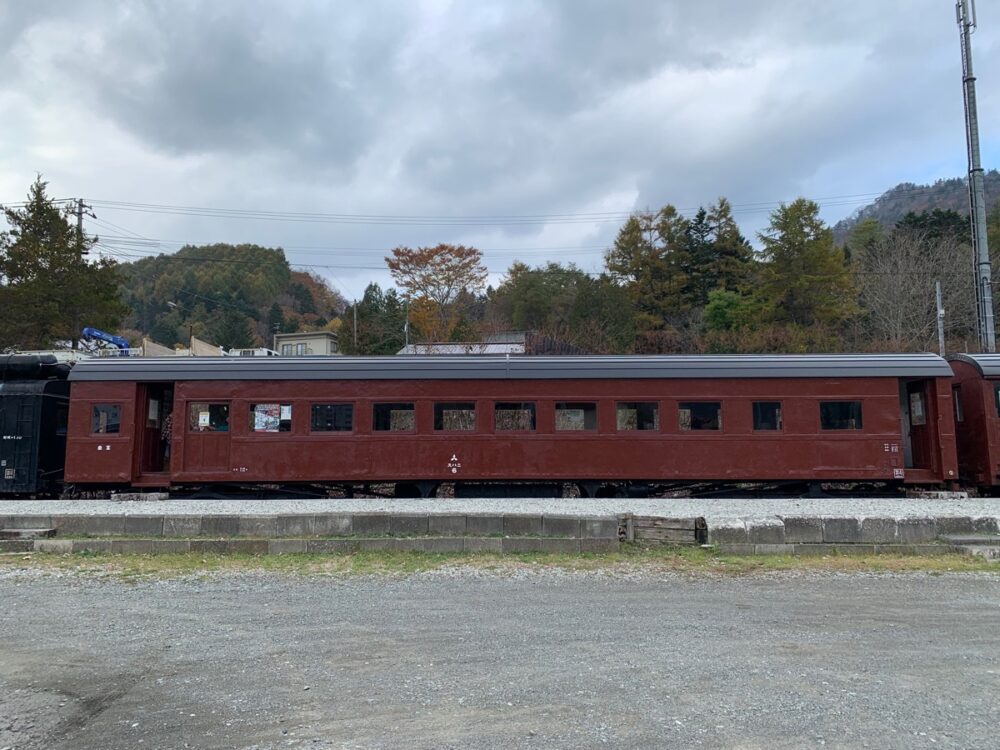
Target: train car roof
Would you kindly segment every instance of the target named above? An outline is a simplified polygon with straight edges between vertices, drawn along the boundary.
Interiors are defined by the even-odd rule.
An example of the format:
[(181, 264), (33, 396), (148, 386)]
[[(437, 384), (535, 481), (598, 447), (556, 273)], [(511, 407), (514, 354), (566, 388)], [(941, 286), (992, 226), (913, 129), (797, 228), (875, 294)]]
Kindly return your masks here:
[(957, 354), (948, 356), (948, 361), (960, 361), (971, 365), (976, 368), (982, 377), (1000, 377), (1000, 354)]
[(212, 380), (388, 380), (505, 379), (629, 379), (732, 378), (936, 377), (949, 377), (953, 374), (945, 359), (930, 353), (900, 354), (723, 355), (529, 356), (464, 355), (458, 356), (393, 356), (371, 357), (339, 356), (271, 357), (113, 358), (78, 361), (70, 375), (71, 381), (136, 381), (140, 382)]

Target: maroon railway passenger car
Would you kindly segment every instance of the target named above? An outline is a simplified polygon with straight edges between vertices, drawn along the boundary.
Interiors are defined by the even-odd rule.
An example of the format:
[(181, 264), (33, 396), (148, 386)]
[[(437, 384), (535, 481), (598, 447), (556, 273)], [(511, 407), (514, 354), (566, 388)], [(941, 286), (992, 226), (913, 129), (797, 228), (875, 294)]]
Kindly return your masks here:
[(962, 354), (948, 357), (954, 371), (953, 394), (959, 462), (959, 473), (962, 483), (987, 490), (1000, 484), (1000, 354)]
[(860, 481), (936, 485), (957, 480), (950, 366), (933, 354), (868, 355), (503, 357), (483, 356), (117, 359), (82, 361), (73, 369), (66, 478), (77, 486), (167, 487), (224, 484), (331, 485), (345, 487), (392, 481), (403, 493), (432, 493), (440, 483), (456, 483), (456, 492), (487, 492), (499, 485), (577, 483), (586, 495), (697, 483)]

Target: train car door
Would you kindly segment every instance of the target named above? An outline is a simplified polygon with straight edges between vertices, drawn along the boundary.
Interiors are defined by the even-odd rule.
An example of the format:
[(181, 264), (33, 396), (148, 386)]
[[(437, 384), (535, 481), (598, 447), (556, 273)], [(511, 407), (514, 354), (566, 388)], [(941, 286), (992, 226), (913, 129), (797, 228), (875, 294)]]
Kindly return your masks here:
[(137, 462), (138, 462), (136, 479), (138, 484), (161, 483), (167, 480), (170, 467), (170, 440), (173, 428), (173, 384), (154, 383), (140, 385), (139, 402), (141, 407), (136, 410), (136, 434), (138, 439)]
[(231, 406), (229, 401), (189, 401), (186, 405), (184, 445), (183, 470), (191, 473), (230, 475), (230, 416)]
[(932, 469), (933, 437), (931, 430), (929, 412), (928, 381), (924, 380), (901, 382), (900, 393), (902, 430), (904, 446), (904, 467), (915, 469)]

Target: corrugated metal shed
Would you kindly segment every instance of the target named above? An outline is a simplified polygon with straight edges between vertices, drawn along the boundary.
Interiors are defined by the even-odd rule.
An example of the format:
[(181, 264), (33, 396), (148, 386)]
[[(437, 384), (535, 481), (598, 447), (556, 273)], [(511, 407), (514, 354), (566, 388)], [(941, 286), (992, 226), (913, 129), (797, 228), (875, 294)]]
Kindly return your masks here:
[(951, 370), (945, 359), (930, 353), (906, 354), (778, 355), (552, 356), (442, 356), (206, 358), (121, 358), (78, 362), (69, 379), (77, 381), (276, 380), (534, 379), (804, 378), (879, 377), (951, 377)]
[(1000, 377), (1000, 354), (959, 354), (948, 356), (948, 361), (961, 361), (976, 367), (980, 374), (986, 377)]

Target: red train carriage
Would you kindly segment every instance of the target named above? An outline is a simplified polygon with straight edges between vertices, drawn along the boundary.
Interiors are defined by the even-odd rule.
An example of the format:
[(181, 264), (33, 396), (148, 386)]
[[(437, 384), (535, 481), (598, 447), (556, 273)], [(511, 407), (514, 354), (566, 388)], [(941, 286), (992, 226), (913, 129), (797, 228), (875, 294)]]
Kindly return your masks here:
[(1000, 485), (1000, 354), (961, 354), (949, 358), (954, 374), (953, 390), (960, 477), (964, 484), (987, 489)]
[(352, 485), (385, 482), (428, 495), (440, 484), (455, 482), (457, 491), (488, 492), (493, 485), (578, 483), (587, 494), (641, 487), (695, 483), (861, 481), (936, 485), (957, 480), (950, 368), (942, 358), (928, 354), (887, 355), (540, 357), (358, 357), (235, 359), (231, 358), (83, 360), (73, 369), (66, 480), (82, 487), (120, 485), (152, 487), (255, 483)]

